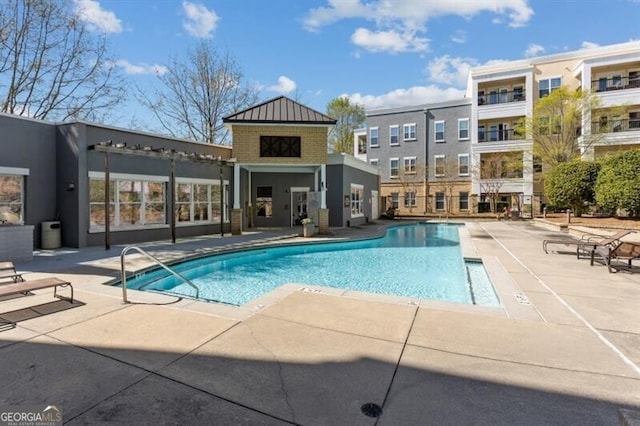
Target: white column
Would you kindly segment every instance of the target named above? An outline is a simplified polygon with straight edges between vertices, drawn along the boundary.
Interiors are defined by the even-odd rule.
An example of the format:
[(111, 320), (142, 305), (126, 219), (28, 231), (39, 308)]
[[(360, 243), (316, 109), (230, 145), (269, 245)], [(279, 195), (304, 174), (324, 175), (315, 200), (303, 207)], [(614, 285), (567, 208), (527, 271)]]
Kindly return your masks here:
[(236, 209), (240, 209), (240, 165), (236, 163), (234, 165), (234, 203), (233, 208)]
[(320, 190), (320, 185), (318, 177), (319, 173), (319, 169), (316, 169), (314, 172), (314, 191), (316, 192)]
[(326, 193), (327, 189), (326, 180), (326, 166), (325, 164), (321, 164), (320, 169), (320, 176), (321, 184), (320, 182), (321, 192), (321, 204), (320, 208), (322, 209), (326, 209), (327, 208), (326, 203)]

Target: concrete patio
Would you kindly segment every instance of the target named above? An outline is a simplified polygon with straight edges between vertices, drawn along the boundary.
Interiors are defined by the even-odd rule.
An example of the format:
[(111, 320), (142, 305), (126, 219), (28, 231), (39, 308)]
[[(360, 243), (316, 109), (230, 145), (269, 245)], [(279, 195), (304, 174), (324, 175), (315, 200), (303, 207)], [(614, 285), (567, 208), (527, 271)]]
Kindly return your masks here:
[[(121, 247), (38, 251), (33, 262), (16, 265), (27, 280), (54, 275), (74, 283), (76, 303), (53, 299), (51, 289), (0, 301), (0, 317), (17, 322), (16, 327), (0, 332), (0, 407), (27, 404), (57, 405), (68, 424), (161, 424), (442, 425), (619, 425), (619, 409), (640, 410), (640, 269), (610, 274), (605, 267), (566, 253), (543, 254), (542, 239), (564, 235), (527, 221), (511, 222), (467, 222), (460, 232), (464, 257), (482, 259), (503, 304), (499, 309), (370, 294), (291, 283), (240, 308), (129, 290), (130, 304), (123, 303), (121, 289), (103, 285), (118, 276)], [(306, 242), (311, 239), (291, 238), (291, 230), (276, 231), (264, 230), (237, 237), (215, 237), (141, 245), (163, 261), (251, 244)], [(332, 239), (363, 238), (383, 233), (385, 223), (335, 230)], [(383, 408), (379, 417), (366, 416), (360, 408), (371, 402)], [(134, 267), (144, 267), (146, 263), (132, 255)]]

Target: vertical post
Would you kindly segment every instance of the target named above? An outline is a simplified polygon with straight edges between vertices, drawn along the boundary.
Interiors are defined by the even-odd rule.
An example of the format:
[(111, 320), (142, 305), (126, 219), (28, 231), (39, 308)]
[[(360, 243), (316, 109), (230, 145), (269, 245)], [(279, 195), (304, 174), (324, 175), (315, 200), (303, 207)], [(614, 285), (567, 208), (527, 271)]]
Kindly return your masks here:
[(569, 209), (566, 210), (566, 215), (567, 223), (571, 223), (571, 210)]
[(176, 242), (176, 230), (175, 207), (176, 200), (175, 187), (176, 189), (175, 180), (175, 159), (171, 158), (170, 163), (169, 191), (171, 195), (170, 200), (169, 214), (170, 230), (172, 243), (175, 244)]
[(220, 224), (221, 228), (220, 233), (221, 233), (221, 237), (224, 237), (224, 186), (222, 162), (219, 163), (220, 181), (220, 218), (221, 222)]
[(110, 250), (110, 176), (109, 153), (105, 150), (105, 186), (104, 184), (105, 196), (104, 204), (105, 210), (105, 250)]

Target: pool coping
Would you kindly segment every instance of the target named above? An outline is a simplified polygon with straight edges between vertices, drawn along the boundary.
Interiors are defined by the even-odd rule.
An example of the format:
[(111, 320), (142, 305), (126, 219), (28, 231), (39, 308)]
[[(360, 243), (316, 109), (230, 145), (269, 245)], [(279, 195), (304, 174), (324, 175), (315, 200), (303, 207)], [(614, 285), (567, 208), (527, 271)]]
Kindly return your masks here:
[[(480, 261), (484, 266), (499, 300), (501, 306), (488, 306), (458, 303), (438, 300), (381, 294), (293, 282), (284, 284), (240, 306), (214, 301), (199, 300), (160, 292), (126, 289), (137, 299), (147, 299), (144, 294), (156, 295), (174, 308), (189, 310), (235, 320), (245, 320), (298, 291), (311, 292), (334, 297), (340, 297), (450, 311), (513, 318), (531, 318), (531, 313), (522, 314), (523, 310), (528, 311), (533, 309), (521, 290), (496, 257), (478, 255), (473, 238), (468, 231), (468, 227), (474, 222), (457, 221), (414, 220), (401, 223), (394, 222), (378, 224), (374, 232), (365, 236), (359, 236), (348, 238), (334, 238), (330, 235), (302, 238), (293, 234), (267, 240), (256, 240), (246, 243), (215, 247), (176, 257), (164, 263), (169, 266), (210, 256), (229, 254), (255, 249), (296, 245), (325, 244), (383, 238), (387, 230), (392, 227), (409, 226), (418, 223), (429, 223), (457, 225), (462, 256), (465, 261)], [(133, 274), (141, 274), (158, 268), (154, 263), (146, 267), (129, 271)], [(115, 284), (120, 283), (120, 278), (114, 278), (102, 284), (120, 290)], [(520, 293), (524, 299), (517, 298)]]

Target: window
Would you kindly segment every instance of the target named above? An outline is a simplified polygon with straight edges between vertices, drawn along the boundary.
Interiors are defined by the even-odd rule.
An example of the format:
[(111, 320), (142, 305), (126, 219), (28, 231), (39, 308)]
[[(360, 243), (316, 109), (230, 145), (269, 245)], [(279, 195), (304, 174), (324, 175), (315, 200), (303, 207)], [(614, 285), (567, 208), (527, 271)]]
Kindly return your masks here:
[(485, 126), (486, 125), (479, 125), (478, 128), (478, 140), (479, 142), (483, 142), (486, 141)]
[(378, 135), (378, 127), (374, 127), (369, 129), (369, 134), (370, 146), (373, 147), (377, 147), (379, 146)]
[(399, 205), (399, 193), (397, 192), (392, 192), (391, 195), (391, 208), (396, 209), (398, 209)]
[(273, 213), (272, 186), (258, 186), (256, 189), (256, 206), (257, 216), (260, 217), (271, 218)]
[(628, 83), (629, 87), (640, 87), (640, 71), (629, 71), (628, 78)]
[(434, 138), (435, 142), (444, 142), (445, 140), (445, 121), (436, 121), (434, 124)]
[(369, 161), (370, 165), (375, 166), (377, 167), (379, 164), (379, 160), (377, 159), (370, 159)]
[(629, 112), (629, 129), (640, 129), (640, 112)]
[(293, 157), (301, 157), (301, 137), (297, 136), (260, 136), (260, 157), (284, 157), (288, 158)]
[(206, 222), (213, 222), (220, 223), (220, 186), (218, 181), (194, 179), (178, 178), (176, 185), (176, 222), (182, 224)]
[(364, 189), (363, 185), (351, 184), (351, 217), (360, 217), (364, 215), (363, 209)]
[(435, 164), (435, 177), (444, 177), (445, 175), (445, 156), (443, 155), (436, 155), (434, 156)]
[(534, 155), (533, 158), (533, 172), (537, 173), (541, 173), (543, 169), (542, 162), (540, 156)]
[(416, 157), (405, 157), (404, 160), (404, 174), (415, 174), (416, 172)]
[[(166, 185), (167, 179), (162, 177), (111, 174), (114, 178), (110, 179), (108, 199), (109, 203), (109, 223), (115, 229), (125, 229), (135, 227), (166, 224)], [(89, 201), (90, 229), (97, 231), (103, 230), (105, 225), (105, 187), (104, 172), (89, 172)]]
[(468, 117), (463, 119), (458, 119), (458, 139), (461, 140), (468, 140), (469, 138), (469, 121)]
[(405, 192), (404, 195), (404, 207), (407, 208), (415, 207), (417, 206), (416, 197), (416, 193), (414, 192)]
[(436, 192), (435, 197), (435, 201), (436, 205), (435, 207), (437, 211), (444, 211), (445, 209), (445, 200), (444, 193), (442, 192)]
[(561, 86), (561, 78), (553, 78), (542, 80), (540, 80), (538, 84), (539, 88), (539, 97), (542, 98), (549, 95), (552, 92), (557, 89)]
[(499, 103), (505, 103), (509, 102), (509, 92), (507, 88), (501, 88), (499, 91)]
[(27, 176), (29, 173), (28, 169), (3, 167), (0, 167), (0, 224), (6, 223), (15, 224), (24, 224), (24, 176)]
[(399, 127), (398, 125), (394, 125), (389, 127), (390, 137), (389, 141), (391, 146), (392, 145), (399, 145)]
[(458, 157), (458, 172), (459, 176), (469, 176), (469, 154), (459, 154)]
[(469, 192), (459, 192), (459, 210), (463, 211), (464, 210), (469, 210)]
[(393, 178), (397, 178), (399, 173), (399, 159), (397, 158), (391, 158), (390, 161), (390, 177)]
[(407, 141), (412, 140), (416, 140), (416, 126), (415, 122), (410, 124), (404, 124), (403, 126), (404, 140)]
[(485, 92), (483, 91), (478, 91), (478, 105), (484, 105), (486, 102)]
[(513, 101), (523, 101), (525, 100), (523, 87), (521, 86), (515, 86), (513, 90)]

